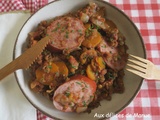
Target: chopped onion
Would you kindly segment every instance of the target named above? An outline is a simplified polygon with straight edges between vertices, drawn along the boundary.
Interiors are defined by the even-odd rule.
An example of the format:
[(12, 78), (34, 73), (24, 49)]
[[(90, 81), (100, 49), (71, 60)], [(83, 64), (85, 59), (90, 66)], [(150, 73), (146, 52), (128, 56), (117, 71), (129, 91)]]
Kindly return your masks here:
[(83, 23), (87, 23), (89, 20), (89, 16), (87, 14), (83, 13), (81, 15), (81, 17), (80, 17), (83, 22)]

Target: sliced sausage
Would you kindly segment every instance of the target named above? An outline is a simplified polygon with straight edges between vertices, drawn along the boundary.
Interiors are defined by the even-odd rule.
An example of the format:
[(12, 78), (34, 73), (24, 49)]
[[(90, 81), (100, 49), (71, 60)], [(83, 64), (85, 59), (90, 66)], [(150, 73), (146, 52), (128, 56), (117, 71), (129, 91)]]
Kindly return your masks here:
[(125, 48), (125, 46), (121, 46), (115, 47), (109, 46), (109, 44), (104, 40), (99, 44), (98, 49), (102, 54), (104, 59), (104, 60), (109, 67), (115, 70), (120, 70), (124, 68), (126, 64), (127, 60), (127, 56)]
[(75, 49), (80, 46), (82, 42), (84, 39), (85, 32), (85, 28), (82, 22), (82, 21), (75, 17), (67, 16), (62, 16), (64, 17), (60, 17), (54, 20), (47, 28), (46, 34), (52, 37), (53, 38), (51, 42), (48, 46), (48, 49), (53, 52), (54, 51), (61, 51), (65, 49), (66, 50), (71, 50)]
[(93, 97), (96, 90), (96, 85), (95, 81), (91, 80), (87, 77), (80, 75), (76, 75), (78, 76), (71, 77), (69, 81), (65, 83), (58, 87), (54, 94), (53, 99), (53, 103), (55, 107), (59, 110), (66, 112), (82, 112), (87, 109), (88, 104), (93, 100)]

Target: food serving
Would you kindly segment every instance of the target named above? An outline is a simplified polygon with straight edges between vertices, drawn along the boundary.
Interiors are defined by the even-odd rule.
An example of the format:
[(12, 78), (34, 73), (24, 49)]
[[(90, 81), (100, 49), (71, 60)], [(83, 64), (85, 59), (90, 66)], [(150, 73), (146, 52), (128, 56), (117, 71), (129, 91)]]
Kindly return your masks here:
[(98, 5), (94, 3), (89, 3), (89, 4), (77, 11), (62, 16), (58, 16), (50, 20), (43, 21), (40, 23), (35, 31), (29, 33), (29, 47), (31, 47), (39, 41), (46, 36), (50, 36), (51, 41), (30, 68), (31, 69), (32, 79), (30, 83), (30, 86), (33, 91), (40, 93), (47, 97), (53, 101), (53, 105), (59, 110), (66, 112), (91, 112), (91, 110), (99, 106), (101, 100), (111, 100), (113, 93), (123, 93), (125, 88), (123, 82), (124, 72), (124, 68), (126, 64), (128, 55), (126, 51), (128, 48), (125, 43), (125, 39), (124, 35), (120, 32), (115, 23), (105, 17), (105, 8)]

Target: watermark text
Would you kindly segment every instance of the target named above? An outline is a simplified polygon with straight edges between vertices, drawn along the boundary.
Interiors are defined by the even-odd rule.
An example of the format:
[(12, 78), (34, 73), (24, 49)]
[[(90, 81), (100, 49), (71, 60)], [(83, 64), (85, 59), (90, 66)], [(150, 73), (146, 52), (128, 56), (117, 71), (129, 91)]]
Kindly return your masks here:
[(117, 117), (118, 118), (126, 118), (124, 117), (129, 118), (133, 118), (131, 117), (140, 118), (148, 118), (152, 116), (149, 114), (141, 114), (137, 113), (129, 114), (131, 113), (123, 114), (116, 114), (111, 112), (109, 113), (105, 113), (107, 114), (102, 113), (104, 114), (100, 113), (96, 113), (94, 114), (94, 118), (109, 118), (113, 116)]

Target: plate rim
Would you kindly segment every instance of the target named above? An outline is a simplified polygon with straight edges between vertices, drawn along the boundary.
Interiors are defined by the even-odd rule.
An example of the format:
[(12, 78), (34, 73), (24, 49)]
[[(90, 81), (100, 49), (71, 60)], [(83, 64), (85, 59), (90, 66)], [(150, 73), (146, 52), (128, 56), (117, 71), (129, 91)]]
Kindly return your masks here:
[[(145, 45), (142, 37), (139, 30), (134, 23), (129, 17), (130, 16), (127, 16), (125, 12), (124, 12), (120, 9), (111, 3), (104, 0), (91, 0), (94, 1), (101, 2), (110, 6), (122, 14), (123, 14), (124, 17), (128, 19), (128, 20), (132, 25), (138, 34), (139, 38), (140, 38), (141, 42), (143, 48), (144, 58), (147, 58), (146, 50), (146, 46)], [(39, 11), (45, 7), (46, 7), (51, 4), (55, 4), (53, 3), (60, 1), (64, 1), (62, 0), (55, 0), (51, 2), (42, 7), (37, 11), (35, 13), (31, 14), (29, 18), (26, 20), (18, 33), (17, 37), (16, 38), (15, 45), (14, 43), (13, 55), (12, 59), (14, 60), (16, 57), (16, 45), (18, 41), (19, 34), (20, 34), (23, 28), (30, 19), (32, 17)], [(36, 109), (49, 117), (50, 117), (57, 120), (61, 120), (63, 119), (59, 119), (49, 114), (43, 110), (40, 109), (39, 106), (35, 105), (29, 98), (25, 93), (22, 88), (20, 84), (17, 76), (17, 72), (15, 70), (14, 75), (15, 77), (18, 85), (26, 99), (33, 105)], [(137, 90), (135, 92), (126, 104), (122, 105), (124, 106), (122, 107), (116, 111), (115, 112), (113, 116), (110, 117), (112, 117), (117, 114), (119, 113), (129, 105), (134, 99), (140, 91), (140, 89), (142, 85), (144, 79), (142, 78), (141, 77), (141, 81), (137, 88)]]

